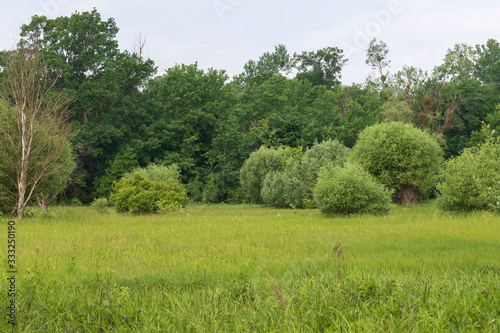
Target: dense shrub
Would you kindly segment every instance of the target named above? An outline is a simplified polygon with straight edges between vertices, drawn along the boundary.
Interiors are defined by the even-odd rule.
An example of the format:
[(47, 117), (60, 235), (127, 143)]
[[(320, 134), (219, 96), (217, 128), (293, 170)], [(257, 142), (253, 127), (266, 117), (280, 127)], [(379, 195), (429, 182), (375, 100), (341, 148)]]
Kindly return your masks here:
[(100, 213), (107, 213), (108, 211), (107, 209), (109, 205), (107, 198), (95, 198), (91, 204), (91, 207)]
[(180, 171), (177, 165), (173, 164), (169, 166), (152, 163), (147, 166), (148, 167), (134, 169), (131, 173), (126, 173), (123, 177), (124, 179), (128, 179), (132, 178), (134, 173), (138, 172), (141, 176), (154, 182), (180, 183)]
[(319, 174), (317, 184), (314, 190), (314, 199), (321, 212), (325, 214), (377, 213), (385, 213), (389, 211), (391, 200), (391, 194), (383, 185), (379, 183), (366, 171), (359, 164), (348, 163), (343, 167), (341, 167), (329, 164), (322, 168)]
[(301, 163), (301, 172), (304, 183), (307, 187), (307, 197), (312, 199), (312, 191), (316, 183), (320, 169), (327, 164), (332, 163), (337, 166), (342, 166), (347, 160), (350, 150), (337, 140), (328, 140), (321, 143), (316, 143), (309, 149), (305, 153)]
[(257, 151), (251, 153), (249, 157), (244, 163), (240, 171), (240, 180), (241, 186), (246, 195), (246, 199), (250, 202), (255, 203), (262, 203), (261, 192), (262, 185), (264, 178), (268, 172), (275, 171), (282, 171), (284, 168), (286, 157), (282, 149), (278, 149), (268, 148), (263, 146)]
[(298, 162), (292, 161), (287, 167), (285, 171), (272, 171), (266, 174), (263, 183), (261, 193), (264, 204), (274, 207), (290, 207), (291, 204), (295, 207), (300, 208), (304, 207), (304, 199), (306, 194), (307, 188), (303, 181), (301, 180), (299, 171), (300, 165)]
[(265, 204), (274, 207), (287, 207), (287, 201), (285, 198), (285, 182), (288, 177), (284, 171), (272, 171), (267, 173), (264, 179), (262, 187), (261, 194), (262, 199)]
[(436, 140), (430, 135), (410, 125), (399, 122), (387, 122), (368, 127), (360, 133), (358, 141), (352, 150), (351, 157), (353, 161), (358, 163), (378, 180), (388, 188), (394, 191), (394, 197), (397, 203), (404, 204), (417, 204), (417, 194), (427, 192), (433, 189), (438, 182), (443, 152)]
[(497, 180), (493, 180), (491, 186), (485, 186), (481, 180), (476, 180), (476, 184), (481, 192), (485, 197), (488, 203), (489, 210), (497, 214), (500, 214), (500, 176)]
[(465, 149), (461, 155), (446, 162), (444, 171), (442, 181), (438, 186), (438, 190), (440, 194), (437, 200), (438, 204), (442, 209), (456, 211), (466, 211), (490, 209), (492, 205), (496, 205), (496, 196), (491, 194), (496, 194), (496, 187), (500, 178), (500, 145), (489, 143), (482, 146)]
[(174, 207), (179, 208), (187, 204), (188, 200), (185, 190), (184, 185), (177, 183), (154, 182), (141, 176), (139, 172), (137, 172), (127, 179), (123, 178), (113, 185), (112, 193), (110, 198), (111, 202), (115, 205), (118, 212), (146, 213), (159, 212), (170, 210)]

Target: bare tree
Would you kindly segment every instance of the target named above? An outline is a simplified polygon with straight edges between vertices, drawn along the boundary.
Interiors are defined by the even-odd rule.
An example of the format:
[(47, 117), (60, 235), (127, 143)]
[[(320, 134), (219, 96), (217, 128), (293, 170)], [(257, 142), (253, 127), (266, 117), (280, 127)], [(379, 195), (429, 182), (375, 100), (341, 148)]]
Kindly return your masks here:
[[(57, 92), (53, 89), (55, 81), (49, 73), (43, 61), (38, 48), (36, 44), (31, 46), (21, 45), (9, 56), (4, 69), (4, 77), (1, 94), (2, 98), (7, 105), (6, 112), (0, 125), (0, 134), (2, 138), (4, 155), (9, 156), (8, 165), (4, 164), (3, 173), (10, 174), (8, 178), (15, 182), (16, 202), (11, 213), (17, 212), (18, 218), (22, 218), (27, 204), (39, 188), (47, 188), (46, 183), (62, 172), (68, 173), (68, 166), (74, 163), (70, 153), (68, 158), (69, 141), (72, 131), (69, 125), (67, 109), (68, 99), (62, 94)], [(61, 176), (69, 177), (69, 174)]]
[(147, 31), (143, 37), (141, 32), (139, 32), (139, 35), (135, 37), (134, 49), (134, 53), (135, 53), (140, 57), (144, 56), (143, 55), (144, 48), (147, 40)]

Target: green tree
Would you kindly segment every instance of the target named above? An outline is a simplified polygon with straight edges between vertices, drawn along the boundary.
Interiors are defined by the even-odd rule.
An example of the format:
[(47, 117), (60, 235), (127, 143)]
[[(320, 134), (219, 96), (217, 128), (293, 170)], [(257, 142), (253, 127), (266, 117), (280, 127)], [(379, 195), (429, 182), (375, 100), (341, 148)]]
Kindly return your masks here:
[(397, 102), (393, 100), (390, 100), (383, 104), (382, 109), (382, 116), (384, 120), (395, 121), (412, 124), (414, 119), (413, 117), (413, 113), (406, 101)]
[(391, 62), (388, 58), (389, 49), (386, 43), (382, 41), (377, 42), (375, 38), (371, 40), (368, 48), (366, 52), (366, 64), (372, 67), (372, 70), (378, 74), (372, 76), (368, 78), (369, 85), (380, 91), (382, 96), (386, 99), (388, 98), (388, 91), (389, 73), (387, 69), (390, 67), (390, 62)]
[(46, 209), (47, 201), (56, 196), (67, 184), (70, 174), (74, 167), (69, 140), (72, 135), (72, 129), (67, 122), (68, 116), (66, 111), (67, 97), (53, 90), (55, 82), (51, 78), (37, 47), (21, 43), (17, 50), (11, 53), (6, 63), (3, 84), (0, 93), (6, 105), (0, 105), (0, 132), (2, 136), (0, 143), (0, 155), (3, 159), (0, 165), (0, 197), (6, 198), (9, 207), (2, 207), (16, 213), (19, 218), (23, 218), (25, 208), (32, 198), (37, 196), (42, 207)]
[(219, 118), (224, 118), (224, 113), (228, 105), (230, 91), (226, 88), (225, 83), (228, 78), (225, 72), (212, 69), (205, 71), (198, 68), (197, 64), (191, 65), (179, 65), (168, 69), (164, 75), (152, 79), (147, 85), (144, 94), (148, 100), (146, 107), (149, 113), (155, 115), (164, 126), (162, 135), (168, 143), (163, 152), (156, 156), (157, 163), (166, 164), (176, 163), (181, 170), (183, 182), (187, 183), (198, 177), (205, 177), (204, 172), (210, 165), (209, 159), (213, 141), (218, 135)]
[[(324, 127), (325, 138), (337, 139), (348, 147), (353, 147), (357, 139), (359, 134), (363, 129), (380, 121), (382, 116), (380, 98), (369, 89), (363, 89), (356, 85), (342, 87), (335, 91), (334, 103), (335, 111), (337, 115), (336, 120)], [(327, 111), (331, 113), (331, 109)]]
[(430, 190), (436, 185), (441, 165), (443, 151), (436, 140), (428, 134), (408, 124), (396, 122), (389, 122), (370, 126), (361, 132), (358, 141), (352, 150), (351, 155), (352, 159), (361, 165), (379, 181), (394, 192), (395, 201), (399, 204), (408, 204), (417, 205), (417, 193), (424, 193)]
[(494, 39), (489, 39), (486, 44), (482, 45), (477, 45), (476, 50), (477, 60), (475, 64), (476, 75), (482, 82), (487, 84), (492, 83), (497, 84), (497, 89), (500, 82), (500, 43)]
[(257, 61), (253, 60), (249, 60), (244, 66), (244, 72), (236, 78), (237, 81), (246, 83), (245, 85), (261, 84), (272, 76), (276, 75), (281, 76), (285, 76), (291, 72), (293, 65), (293, 59), (288, 52), (284, 45), (280, 44), (280, 45), (275, 46), (275, 51), (271, 53), (265, 52)]
[(124, 146), (135, 146), (138, 159), (147, 158), (150, 142), (146, 142), (142, 133), (136, 133), (144, 126), (137, 126), (138, 122), (133, 118), (146, 116), (139, 107), (142, 93), (138, 90), (156, 71), (153, 61), (143, 58), (138, 54), (119, 50), (116, 38), (118, 29), (113, 18), (102, 20), (100, 15), (95, 9), (91, 12), (75, 13), (68, 17), (63, 16), (52, 19), (35, 15), (29, 24), (23, 25), (21, 29), (21, 40), (26, 44), (39, 46), (41, 54), (47, 65), (49, 75), (58, 79), (53, 89), (64, 92), (72, 98), (70, 106), (72, 124), (79, 130), (74, 141), (77, 148), (78, 167), (75, 176), (77, 188), (71, 189), (71, 193), (79, 195), (84, 202), (90, 202), (96, 194), (96, 189), (101, 185), (94, 180), (102, 178), (120, 151), (125, 151)]
[(319, 50), (307, 52), (307, 50), (299, 54), (294, 54), (294, 58), (295, 66), (298, 72), (296, 76), (297, 80), (307, 80), (315, 86), (319, 86), (322, 85), (330, 89), (340, 84), (341, 74), (342, 67), (347, 63), (347, 59), (343, 59), (343, 52), (341, 49), (334, 47), (327, 47)]

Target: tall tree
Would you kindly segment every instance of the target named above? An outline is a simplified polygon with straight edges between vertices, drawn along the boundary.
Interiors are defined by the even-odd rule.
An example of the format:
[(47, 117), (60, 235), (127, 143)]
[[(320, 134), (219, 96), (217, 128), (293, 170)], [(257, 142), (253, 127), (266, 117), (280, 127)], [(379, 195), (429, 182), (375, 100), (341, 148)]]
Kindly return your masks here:
[[(69, 141), (72, 131), (67, 121), (68, 117), (66, 110), (68, 99), (62, 94), (54, 91), (55, 82), (51, 77), (36, 45), (25, 45), (21, 43), (19, 48), (9, 58), (6, 64), (4, 81), (1, 92), (3, 100), (9, 105), (3, 109), (0, 125), (0, 132), (2, 136), (2, 155), (9, 158), (3, 161), (1, 173), (3, 177), (2, 191), (10, 190), (11, 195), (14, 189), (11, 183), (15, 182), (16, 201), (14, 209), (19, 218), (23, 218), (25, 207), (38, 190), (41, 195), (57, 194), (57, 191), (66, 185), (73, 162), (69, 153)], [(57, 178), (57, 184), (54, 183)]]
[(377, 42), (375, 38), (369, 43), (369, 46), (366, 52), (366, 59), (365, 61), (367, 65), (371, 66), (373, 71), (377, 73), (378, 77), (374, 76), (370, 77), (368, 80), (370, 84), (375, 86), (379, 90), (381, 91), (384, 98), (384, 93), (387, 88), (388, 84), (389, 74), (388, 70), (391, 61), (388, 58), (389, 49), (386, 43), (382, 41)]
[(343, 52), (341, 49), (334, 47), (327, 47), (319, 50), (307, 52), (307, 50), (299, 54), (294, 54), (295, 67), (297, 68), (298, 72), (296, 77), (300, 80), (307, 80), (315, 86), (323, 85), (330, 89), (340, 84), (341, 74), (342, 67), (346, 64), (348, 60), (344, 59)]
[(254, 60), (249, 60), (244, 66), (244, 72), (235, 78), (237, 82), (243, 83), (246, 85), (260, 84), (274, 75), (285, 76), (290, 73), (293, 67), (293, 59), (284, 45), (280, 44), (275, 47), (274, 53), (266, 52), (256, 61)]
[(207, 158), (206, 153), (210, 150), (212, 142), (217, 132), (217, 121), (226, 108), (227, 96), (228, 92), (224, 85), (228, 78), (225, 72), (212, 69), (205, 71), (198, 68), (197, 64), (176, 66), (168, 69), (164, 75), (156, 77), (149, 82), (144, 92), (148, 100), (148, 112), (155, 115), (158, 119), (166, 124), (165, 131), (169, 131), (169, 146), (161, 155), (157, 156), (157, 160), (169, 164), (176, 163), (183, 172), (183, 181), (193, 180), (207, 164)]
[(476, 72), (479, 79), (484, 83), (492, 83), (496, 84), (497, 88), (500, 88), (500, 43), (493, 39), (489, 39), (485, 45), (477, 45), (476, 48), (477, 59), (476, 66)]
[(46, 61), (49, 75), (60, 77), (54, 88), (65, 92), (73, 98), (70, 107), (72, 114), (71, 119), (75, 127), (80, 129), (75, 140), (77, 146), (78, 168), (72, 192), (79, 194), (83, 202), (90, 202), (95, 195), (95, 180), (104, 175), (106, 169), (110, 164), (109, 160), (115, 158), (119, 152), (123, 152), (138, 129), (135, 123), (127, 122), (137, 113), (142, 100), (140, 89), (156, 71), (153, 61), (143, 58), (138, 54), (119, 50), (116, 38), (118, 31), (114, 18), (103, 20), (95, 8), (92, 12), (74, 13), (68, 17), (63, 16), (52, 19), (42, 16), (34, 16), (29, 24), (23, 25), (21, 29), (22, 40), (26, 43), (40, 45), (41, 55)]

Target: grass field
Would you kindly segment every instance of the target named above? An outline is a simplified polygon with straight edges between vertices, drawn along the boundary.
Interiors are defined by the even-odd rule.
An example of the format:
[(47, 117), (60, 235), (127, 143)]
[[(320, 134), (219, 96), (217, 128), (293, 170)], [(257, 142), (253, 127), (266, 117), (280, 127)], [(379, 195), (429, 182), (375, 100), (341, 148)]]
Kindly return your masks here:
[[(8, 325), (8, 298), (2, 297), (2, 317), (0, 331), (33, 332), (347, 332), (500, 332), (500, 217), (486, 212), (467, 215), (458, 215), (440, 212), (431, 204), (414, 207), (394, 207), (388, 216), (323, 217), (317, 210), (279, 210), (247, 205), (190, 206), (181, 212), (165, 215), (130, 216), (112, 213), (102, 214), (87, 207), (56, 207), (16, 223), (16, 278), (17, 326)], [(7, 219), (3, 218), (0, 239), (3, 263), (0, 294), (7, 295), (9, 287), (7, 261)]]

